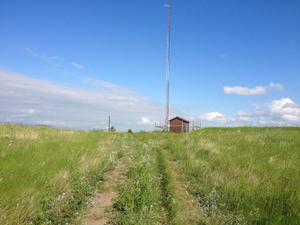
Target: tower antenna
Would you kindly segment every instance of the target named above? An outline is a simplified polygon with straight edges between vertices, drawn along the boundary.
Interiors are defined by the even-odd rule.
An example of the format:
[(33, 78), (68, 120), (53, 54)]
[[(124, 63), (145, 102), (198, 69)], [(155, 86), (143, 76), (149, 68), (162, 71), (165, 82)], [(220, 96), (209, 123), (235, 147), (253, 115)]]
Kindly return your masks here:
[(166, 7), (167, 7), (168, 15), (168, 20), (167, 39), (167, 46), (166, 71), (166, 107), (165, 124), (166, 130), (169, 131), (169, 98), (170, 80), (170, 51), (171, 41), (172, 15), (172, 0), (168, 0)]

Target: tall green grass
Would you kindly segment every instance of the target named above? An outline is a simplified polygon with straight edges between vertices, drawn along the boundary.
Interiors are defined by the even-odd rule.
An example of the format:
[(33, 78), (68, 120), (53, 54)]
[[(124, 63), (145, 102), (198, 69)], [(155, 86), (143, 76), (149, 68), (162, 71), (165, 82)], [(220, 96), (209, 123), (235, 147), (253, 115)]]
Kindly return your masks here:
[(176, 225), (178, 222), (176, 218), (176, 206), (174, 194), (174, 187), (173, 183), (164, 153), (162, 149), (162, 146), (157, 146), (156, 149), (157, 153), (157, 158), (158, 170), (160, 177), (160, 181), (162, 200), (163, 206), (164, 206), (167, 212), (168, 224)]
[(174, 187), (173, 183), (164, 153), (162, 144), (164, 139), (164, 134), (135, 134), (132, 145), (133, 150), (132, 160), (127, 174), (128, 178), (127, 185), (124, 186), (114, 205), (116, 211), (116, 215), (111, 222), (113, 224), (124, 225), (139, 224), (148, 225), (161, 224), (172, 225), (179, 224), (176, 215), (176, 205), (174, 193)]
[(185, 178), (191, 192), (198, 198), (203, 210), (212, 223), (225, 224), (291, 224), (299, 224), (300, 216), (300, 128), (244, 128), (216, 129), (207, 129), (188, 135), (184, 135), (179, 138), (170, 138), (167, 143), (174, 160), (177, 164), (178, 169)]
[(133, 150), (131, 161), (127, 174), (128, 180), (126, 185), (122, 188), (119, 196), (114, 203), (114, 207), (116, 211), (116, 215), (111, 222), (112, 224), (125, 225), (137, 224), (150, 225), (157, 225), (162, 223), (167, 220), (167, 211), (163, 206), (159, 174), (156, 156), (155, 145), (148, 134), (138, 134), (133, 136), (134, 138), (131, 147)]
[(44, 128), (33, 128), (17, 126), (0, 126), (0, 224), (40, 224), (44, 223), (59, 224), (63, 224), (70, 223), (79, 211), (86, 206), (88, 199), (92, 194), (98, 184), (101, 183), (103, 173), (112, 167), (114, 162), (117, 158), (118, 153), (121, 149), (118, 136), (111, 134), (103, 134), (95, 132), (76, 132)]
[[(0, 224), (72, 224), (74, 219), (85, 207), (102, 180), (106, 171), (113, 168), (114, 164), (124, 154), (130, 159), (126, 182), (114, 204), (115, 216), (111, 221), (112, 224), (143, 224), (147, 225), (166, 224), (186, 224), (188, 220), (195, 224), (219, 224), (296, 225), (300, 222), (300, 128), (212, 128), (186, 134), (156, 133), (157, 134), (144, 133), (128, 134), (89, 132), (74, 132), (55, 129), (0, 125)], [(184, 218), (177, 218), (185, 212), (184, 205), (198, 208)], [(200, 206), (182, 203), (196, 199)], [(181, 190), (174, 190), (179, 184), (174, 185), (174, 176), (180, 184)], [(185, 189), (191, 194), (185, 194)]]

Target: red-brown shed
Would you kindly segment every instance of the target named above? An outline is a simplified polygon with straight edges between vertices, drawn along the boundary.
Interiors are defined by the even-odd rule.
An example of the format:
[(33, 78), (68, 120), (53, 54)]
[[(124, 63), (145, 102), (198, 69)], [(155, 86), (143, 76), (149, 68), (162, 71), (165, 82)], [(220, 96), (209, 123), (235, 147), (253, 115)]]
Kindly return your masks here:
[(186, 120), (180, 117), (177, 116), (169, 120), (169, 126), (170, 124), (169, 130), (172, 132), (179, 133), (184, 132), (188, 132), (189, 130), (189, 121)]

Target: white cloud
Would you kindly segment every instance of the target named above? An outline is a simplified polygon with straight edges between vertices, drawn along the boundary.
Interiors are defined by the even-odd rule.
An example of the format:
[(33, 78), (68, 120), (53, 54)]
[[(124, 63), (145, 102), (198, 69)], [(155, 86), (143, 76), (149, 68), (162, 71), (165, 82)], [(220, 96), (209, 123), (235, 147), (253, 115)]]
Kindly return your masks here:
[(300, 126), (300, 106), (293, 101), (292, 99), (288, 98), (281, 98), (270, 102), (261, 107), (256, 106), (256, 108), (251, 112), (240, 111), (236, 113), (236, 118), (229, 118), (225, 117), (222, 113), (217, 112), (205, 113), (197, 117), (202, 121), (205, 126), (213, 126), (217, 125), (226, 126), (279, 126)]
[(267, 89), (273, 89), (277, 91), (282, 92), (285, 90), (282, 84), (278, 83), (274, 83), (272, 82), (267, 86), (257, 86), (253, 88), (246, 87), (242, 86), (232, 86), (234, 87), (229, 86), (225, 86), (223, 89), (224, 93), (228, 95), (231, 94), (246, 96), (250, 96), (267, 95), (268, 93)]
[(85, 69), (85, 66), (81, 64), (74, 62), (69, 63), (74, 67), (81, 70)]
[(138, 123), (141, 124), (150, 125), (154, 125), (156, 121), (148, 117), (141, 117), (140, 119), (139, 117)]
[[(152, 101), (136, 91), (104, 81), (97, 82), (99, 89), (91, 91), (59, 85), (43, 80), (32, 78), (21, 74), (17, 74), (9, 71), (0, 70), (0, 122), (6, 122), (40, 124), (47, 120), (47, 124), (54, 126), (61, 126), (73, 128), (91, 129), (96, 127), (105, 129), (107, 126), (107, 119), (109, 114), (111, 117), (112, 125), (119, 130), (136, 129), (154, 129), (153, 125), (148, 121), (163, 121), (164, 107), (158, 103)], [(144, 117), (141, 124), (139, 120)]]
[(296, 126), (300, 125), (300, 106), (295, 103), (294, 101), (289, 98), (280, 98), (282, 99), (277, 99), (270, 102), (266, 104), (266, 107), (256, 108), (253, 113), (249, 113), (248, 115), (237, 114), (241, 121), (246, 122), (250, 125), (277, 126)]
[(240, 120), (238, 121), (247, 122), (251, 122), (252, 120), (252, 118), (250, 117), (246, 117), (245, 116), (237, 118)]
[(238, 113), (237, 111), (238, 121), (246, 122), (248, 122), (252, 121), (252, 114), (248, 112), (240, 111)]
[(281, 92), (285, 91), (285, 89), (282, 84), (278, 83), (273, 83), (272, 81), (269, 86), (269, 87), (278, 91)]
[(198, 117), (200, 120), (205, 121), (221, 123), (225, 123), (230, 121), (230, 119), (225, 117), (224, 115), (218, 112), (208, 112), (210, 113), (206, 113), (202, 114), (199, 116)]
[(276, 125), (281, 126), (295, 126), (300, 125), (300, 106), (293, 101), (289, 98), (281, 98), (283, 99), (278, 99), (266, 104), (266, 107), (260, 108), (256, 108), (253, 113), (243, 112), (237, 112), (237, 121), (246, 122), (250, 125), (257, 125), (272, 126)]
[(281, 99), (272, 101), (269, 105), (269, 111), (273, 117), (282, 120), (280, 121), (285, 121), (288, 123), (300, 122), (300, 106), (295, 104), (290, 98), (283, 98)]
[(236, 113), (238, 114), (236, 115), (241, 116), (251, 116), (252, 114), (248, 112), (240, 111)]
[(223, 92), (228, 95), (231, 94), (246, 96), (252, 96), (263, 95), (267, 95), (267, 91), (265, 87), (259, 86), (253, 88), (238, 86), (231, 87), (229, 86), (225, 86)]

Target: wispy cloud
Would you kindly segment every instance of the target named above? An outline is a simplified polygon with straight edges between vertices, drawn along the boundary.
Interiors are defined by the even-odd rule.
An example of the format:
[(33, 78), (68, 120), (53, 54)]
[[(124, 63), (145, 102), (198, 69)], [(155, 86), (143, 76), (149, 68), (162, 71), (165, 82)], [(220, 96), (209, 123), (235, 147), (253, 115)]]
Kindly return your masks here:
[(285, 89), (282, 84), (278, 83), (275, 83), (271, 82), (269, 86), (271, 88), (276, 90), (280, 92), (284, 92), (285, 90)]
[(154, 126), (155, 123), (159, 123), (158, 122), (150, 117), (148, 117), (144, 116), (144, 117), (139, 118), (138, 122), (139, 124), (150, 125)]
[(210, 112), (202, 114), (197, 118), (205, 122), (224, 123), (231, 121), (229, 120), (232, 120), (226, 117), (221, 113), (217, 112)]
[(117, 94), (120, 93), (126, 93), (127, 96), (134, 96), (136, 93), (136, 91), (131, 88), (124, 87), (120, 85), (112, 83), (107, 81), (95, 79), (91, 77), (83, 77), (82, 80), (85, 83), (91, 86), (92, 87), (94, 87), (99, 90), (104, 92)]
[(242, 111), (238, 111), (240, 112), (237, 112), (237, 121), (247, 122), (251, 122), (252, 120), (252, 113)]
[(28, 123), (33, 124), (46, 124), (54, 126), (89, 129), (98, 128), (107, 128), (107, 118), (110, 114), (112, 121), (112, 125), (121, 130), (134, 129), (153, 129), (152, 121), (163, 121), (163, 106), (158, 103), (152, 101), (136, 91), (104, 81), (98, 81), (99, 90), (89, 91), (76, 88), (63, 86), (9, 71), (0, 70), (0, 122)]
[(223, 90), (225, 94), (229, 95), (230, 94), (246, 96), (252, 96), (263, 95), (267, 95), (267, 91), (265, 87), (259, 86), (253, 88), (238, 86), (229, 87), (231, 86), (225, 86)]
[(271, 89), (281, 92), (282, 92), (285, 90), (282, 84), (270, 82), (270, 84), (266, 86), (257, 86), (252, 88), (243, 86), (225, 86), (223, 89), (224, 94), (228, 95), (233, 94), (233, 95), (250, 96), (268, 95), (268, 90)]
[(74, 62), (69, 63), (74, 67), (81, 70), (85, 69), (85, 66), (81, 64)]
[(43, 61), (49, 62), (54, 60), (58, 60), (60, 58), (57, 56), (50, 56), (44, 53), (42, 53), (38, 52), (31, 48), (27, 47), (23, 49), (26, 51), (24, 52), (26, 52), (31, 56), (39, 59)]
[(71, 61), (69, 61), (60, 57), (56, 55), (49, 55), (45, 53), (40, 52), (28, 47), (24, 48), (24, 49), (26, 53), (27, 52), (29, 56), (36, 58), (50, 64), (54, 65), (58, 65), (58, 64), (65, 67), (70, 67), (70, 65), (75, 68), (80, 70), (84, 70), (86, 67), (83, 65), (77, 62)]

